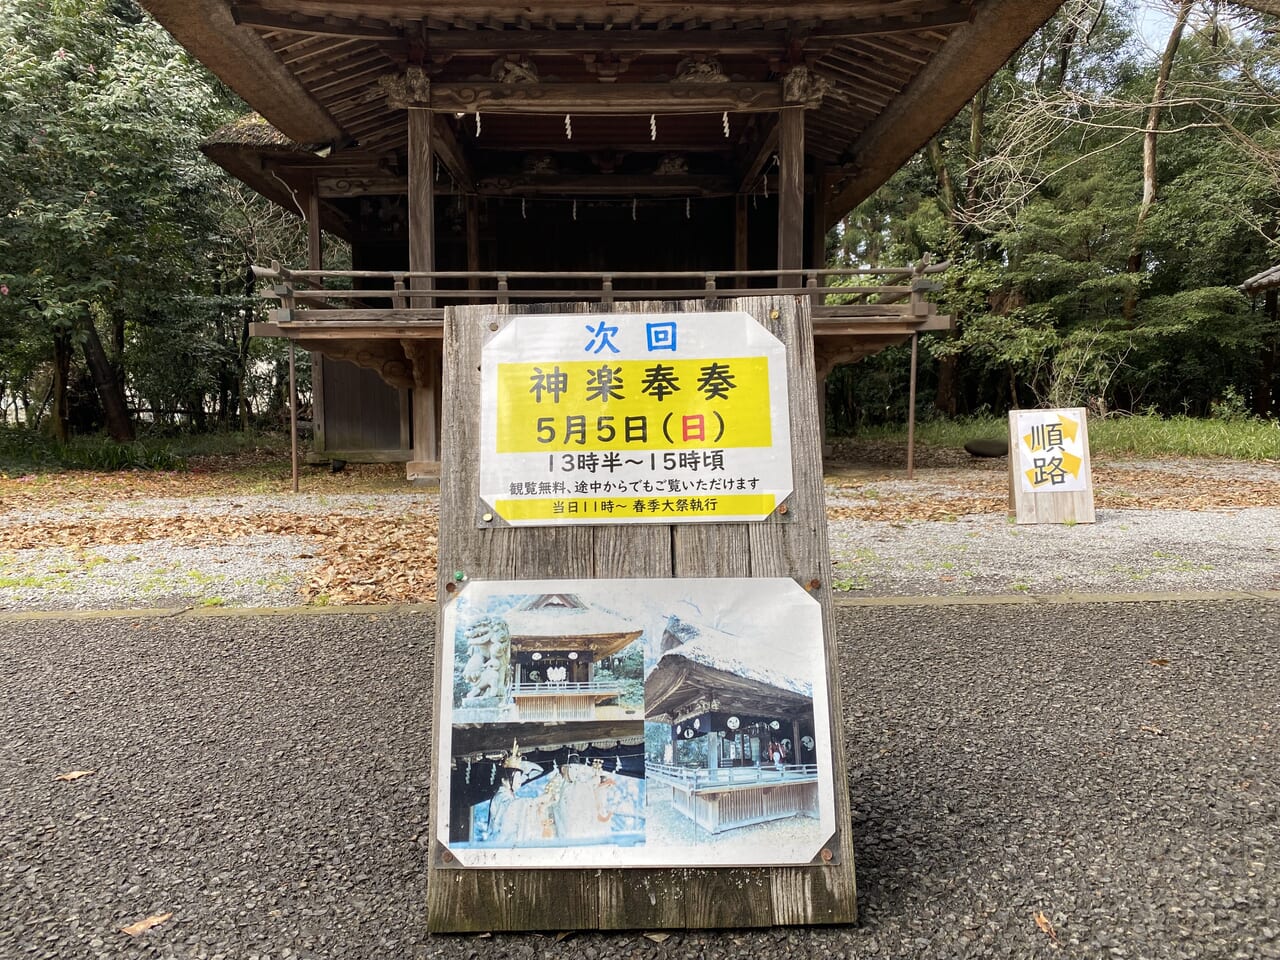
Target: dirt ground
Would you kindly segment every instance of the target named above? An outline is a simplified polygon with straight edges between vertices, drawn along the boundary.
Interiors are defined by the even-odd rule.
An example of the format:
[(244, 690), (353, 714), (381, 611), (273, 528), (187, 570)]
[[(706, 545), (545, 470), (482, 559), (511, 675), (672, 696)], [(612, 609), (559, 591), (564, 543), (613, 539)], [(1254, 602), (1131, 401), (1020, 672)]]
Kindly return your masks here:
[[(400, 465), (353, 465), (339, 473), (304, 467), (301, 494), (291, 493), (287, 463), (210, 460), (177, 473), (64, 473), (0, 478), (0, 609), (89, 608), (128, 606), (426, 603), (434, 599), (438, 508), (436, 495), (405, 484)], [(869, 448), (856, 451), (858, 462), (828, 464), (826, 481), (835, 584), (838, 589), (870, 595), (1099, 589), (1280, 587), (1275, 531), (1280, 530), (1280, 464), (1216, 460), (1094, 460), (1094, 479), (1099, 522), (1090, 532), (1050, 528), (1012, 528), (1007, 519), (1007, 462), (973, 459), (959, 451), (920, 449), (914, 479), (907, 479), (900, 448)]]

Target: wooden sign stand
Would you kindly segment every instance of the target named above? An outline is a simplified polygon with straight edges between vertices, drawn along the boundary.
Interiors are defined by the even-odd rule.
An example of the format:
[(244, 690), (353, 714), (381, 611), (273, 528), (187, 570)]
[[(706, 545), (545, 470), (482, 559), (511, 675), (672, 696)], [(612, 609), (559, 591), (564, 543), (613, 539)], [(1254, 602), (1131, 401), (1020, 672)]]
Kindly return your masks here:
[[(790, 577), (810, 592), (822, 606), (837, 830), (813, 865), (787, 867), (563, 869), (462, 869), (438, 839), (439, 825), (433, 800), (428, 885), (428, 927), (433, 932), (472, 932), (498, 930), (692, 928), (851, 923), (856, 920), (856, 891), (832, 608), (811, 322), (807, 298), (774, 296), (734, 300), (731, 309), (747, 311), (786, 346), (794, 490), (786, 504), (767, 520), (751, 523), (690, 523), (671, 525), (484, 527), (478, 524), (482, 349), (502, 314), (610, 312), (600, 305), (566, 304), (449, 307), (445, 317), (440, 542), (440, 612), (457, 590), (456, 577), (473, 580), (742, 577)], [(437, 630), (434, 729), (440, 730), (453, 677), (443, 676), (441, 645), (454, 642)], [(678, 303), (627, 303), (629, 313), (706, 312), (706, 300)], [(433, 784), (441, 782), (442, 771), (433, 770)]]
[[(1086, 412), (1083, 407), (1057, 410), (1009, 411), (1009, 510), (1017, 524), (1080, 523), (1095, 523), (1095, 514)], [(1048, 426), (1057, 433), (1046, 437), (1044, 424), (1033, 425), (1035, 447), (1028, 447), (1027, 418), (1058, 420)], [(1065, 481), (1063, 490), (1056, 488), (1053, 481), (1055, 473)], [(1039, 488), (1030, 490), (1033, 478), (1038, 480)], [(1030, 469), (1033, 475), (1030, 479), (1022, 474)]]

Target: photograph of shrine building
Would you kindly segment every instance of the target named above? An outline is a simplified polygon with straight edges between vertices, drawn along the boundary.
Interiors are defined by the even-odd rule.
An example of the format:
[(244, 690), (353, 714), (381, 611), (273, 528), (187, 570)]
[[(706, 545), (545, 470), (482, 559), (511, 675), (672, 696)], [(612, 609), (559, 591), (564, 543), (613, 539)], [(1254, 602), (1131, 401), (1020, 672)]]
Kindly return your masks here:
[(643, 715), (643, 628), (612, 610), (575, 593), (519, 594), (498, 592), (473, 602), (464, 596), (454, 635), (453, 723), (542, 722), (640, 720)]
[(822, 698), (822, 644), (820, 631), (790, 636), (785, 644), (772, 635), (738, 635), (672, 617), (660, 639), (660, 652), (645, 680), (647, 773), (649, 780), (649, 832), (652, 843), (711, 842), (761, 824), (751, 837), (754, 844), (769, 838), (779, 843), (819, 842), (820, 782), (829, 761), (816, 742), (815, 693)]

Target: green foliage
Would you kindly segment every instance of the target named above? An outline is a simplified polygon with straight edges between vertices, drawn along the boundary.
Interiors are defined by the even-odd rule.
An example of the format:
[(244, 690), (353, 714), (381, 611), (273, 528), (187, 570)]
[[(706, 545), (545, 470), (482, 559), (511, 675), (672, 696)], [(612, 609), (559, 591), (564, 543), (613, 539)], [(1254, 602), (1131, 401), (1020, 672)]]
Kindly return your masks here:
[[(39, 421), (52, 391), (52, 344), (55, 336), (69, 337), (72, 349), (81, 345), (88, 325), (96, 325), (133, 406), (155, 422), (203, 427), (209, 414), (226, 425), (238, 419), (237, 393), (254, 359), (243, 350), (245, 325), (258, 307), (245, 271), (250, 259), (296, 259), (305, 248), (302, 230), (203, 158), (198, 145), (214, 128), (243, 113), (245, 108), (130, 0), (0, 0), (0, 182), (0, 350), (0, 394), (19, 399), (28, 423)], [(280, 402), (277, 388), (255, 397), (258, 407)], [(90, 426), (97, 416), (91, 408), (75, 421)], [(92, 408), (92, 389), (77, 395)]]
[(74, 438), (66, 444), (61, 444), (33, 431), (19, 428), (0, 428), (0, 474), (18, 475), (57, 469), (67, 469), (101, 471), (138, 470), (180, 470), (186, 468), (186, 459), (170, 440), (141, 440), (129, 443), (118, 443), (107, 438), (92, 436)]
[[(1275, 44), (1276, 17), (1237, 18), (1228, 31), (1212, 28), (1213, 6), (1196, 11), (1174, 59), (1156, 147), (1156, 201), (1143, 218), (1143, 135), (1163, 43), (1153, 52), (1132, 33), (1130, 8), (1070, 0), (939, 136), (839, 227), (834, 257), (842, 266), (911, 262), (927, 252), (954, 261), (937, 301), (958, 320), (956, 336), (925, 338), (920, 379), (921, 407), (976, 412), (1020, 406), (1090, 404), (1099, 409), (1204, 416), (1223, 409), (1228, 396), (1249, 412), (1280, 406), (1280, 367), (1267, 359), (1278, 348), (1276, 325), (1235, 288), (1244, 278), (1280, 259), (1280, 97), (1280, 45)], [(906, 353), (884, 353), (830, 379), (831, 425), (846, 432), (901, 419), (905, 413)]]
[[(1219, 408), (1222, 412), (1209, 419), (1181, 416), (1164, 417), (1153, 413), (1089, 420), (1089, 438), (1093, 455), (1132, 455), (1148, 457), (1217, 457), (1247, 460), (1280, 460), (1280, 424), (1247, 415), (1238, 395), (1227, 394)], [(917, 428), (917, 441), (926, 446), (958, 450), (969, 440), (977, 438), (1001, 438), (1008, 435), (1007, 418), (981, 415), (951, 419), (936, 419), (920, 423)], [(859, 435), (861, 439), (905, 445), (906, 433), (902, 424), (886, 424), (862, 430)]]

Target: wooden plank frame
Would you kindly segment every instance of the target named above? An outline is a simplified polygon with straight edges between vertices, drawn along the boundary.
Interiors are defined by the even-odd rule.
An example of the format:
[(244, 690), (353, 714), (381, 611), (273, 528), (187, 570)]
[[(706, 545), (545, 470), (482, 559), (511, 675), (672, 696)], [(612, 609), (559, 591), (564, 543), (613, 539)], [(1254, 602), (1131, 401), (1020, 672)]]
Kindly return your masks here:
[[(519, 313), (608, 313), (605, 305), (578, 303), (447, 307), (444, 331), (445, 356), (438, 625), (458, 588), (456, 579), (743, 577), (793, 577), (817, 598), (822, 606), (837, 831), (813, 865), (787, 867), (557, 870), (461, 869), (438, 840), (436, 804), (431, 802), (431, 851), (428, 869), (428, 928), (434, 932), (473, 932), (493, 930), (702, 928), (855, 923), (856, 889), (841, 710), (816, 400), (811, 316), (807, 297), (768, 296), (713, 303), (712, 309), (745, 310), (781, 340), (786, 349), (795, 492), (769, 520), (756, 523), (477, 528), (474, 515), (478, 503), (482, 348), (508, 315)], [(630, 303), (627, 312), (697, 312), (709, 309), (705, 299), (687, 301)], [(436, 655), (434, 730), (443, 722), (451, 678), (443, 677), (443, 657)], [(432, 747), (433, 784), (440, 780)], [(448, 642), (437, 629), (437, 645)]]
[(1096, 521), (1088, 434), (1087, 413), (1086, 408), (1068, 408), (1054, 412), (1078, 419), (1082, 457), (1080, 472), (1085, 489), (1073, 491), (1058, 491), (1030, 492), (1023, 490), (1018, 473), (1021, 467), (1018, 428), (1018, 410), (1009, 410), (1009, 512), (1017, 524), (1059, 524), (1092, 523)]

